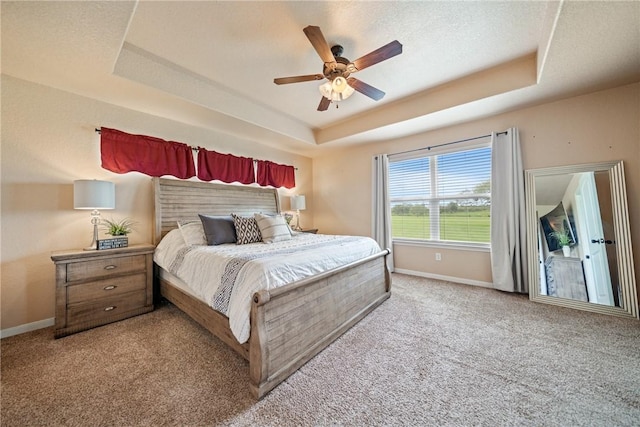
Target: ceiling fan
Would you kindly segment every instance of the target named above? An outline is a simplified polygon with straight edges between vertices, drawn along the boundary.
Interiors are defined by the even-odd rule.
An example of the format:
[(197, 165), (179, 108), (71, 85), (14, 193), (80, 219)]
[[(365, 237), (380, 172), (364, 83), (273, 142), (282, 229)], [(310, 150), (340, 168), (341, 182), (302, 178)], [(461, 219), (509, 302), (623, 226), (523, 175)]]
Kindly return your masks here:
[(326, 83), (320, 86), (320, 91), (323, 95), (317, 110), (322, 111), (327, 110), (331, 102), (345, 99), (352, 94), (354, 90), (359, 92), (377, 101), (381, 99), (386, 93), (349, 75), (402, 53), (402, 44), (395, 40), (353, 61), (342, 57), (343, 47), (338, 44), (330, 48), (318, 26), (307, 26), (303, 31), (324, 63), (322, 74), (318, 74), (275, 78), (273, 82), (277, 85), (327, 79)]

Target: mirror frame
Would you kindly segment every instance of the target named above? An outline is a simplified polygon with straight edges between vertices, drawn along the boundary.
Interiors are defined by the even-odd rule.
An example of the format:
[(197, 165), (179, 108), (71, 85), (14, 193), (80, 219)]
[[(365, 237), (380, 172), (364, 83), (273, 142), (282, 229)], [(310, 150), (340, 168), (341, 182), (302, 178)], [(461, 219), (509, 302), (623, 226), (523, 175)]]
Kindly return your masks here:
[[(595, 163), (525, 170), (525, 197), (529, 293), (530, 300), (537, 302), (560, 306), (603, 314), (634, 318), (638, 319), (638, 301), (630, 233), (623, 161), (612, 161)], [(616, 238), (616, 252), (621, 296), (620, 300), (621, 306), (612, 306), (545, 295), (540, 293), (540, 282), (537, 252), (538, 219), (536, 213), (536, 196), (535, 177), (574, 173), (608, 171), (610, 181), (614, 218), (614, 231)]]

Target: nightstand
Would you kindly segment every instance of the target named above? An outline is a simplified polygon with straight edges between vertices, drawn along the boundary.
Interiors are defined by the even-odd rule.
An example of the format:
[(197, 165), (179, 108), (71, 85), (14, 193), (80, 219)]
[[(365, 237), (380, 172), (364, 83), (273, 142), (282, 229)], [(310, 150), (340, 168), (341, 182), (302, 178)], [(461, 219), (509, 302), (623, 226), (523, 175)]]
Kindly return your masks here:
[(305, 233), (308, 233), (317, 234), (318, 230), (317, 228), (315, 229), (304, 229), (298, 230)]
[(148, 244), (139, 244), (124, 248), (90, 251), (78, 250), (53, 252), (51, 258), (56, 266), (56, 295), (55, 338), (60, 337), (148, 312), (153, 310), (153, 254), (155, 246)]

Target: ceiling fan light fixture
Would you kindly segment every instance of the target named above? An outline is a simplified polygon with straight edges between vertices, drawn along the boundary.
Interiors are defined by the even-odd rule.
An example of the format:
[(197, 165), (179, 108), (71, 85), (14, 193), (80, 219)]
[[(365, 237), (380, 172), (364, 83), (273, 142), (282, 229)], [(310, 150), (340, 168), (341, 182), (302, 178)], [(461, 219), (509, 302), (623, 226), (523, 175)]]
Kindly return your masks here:
[(341, 95), (342, 95), (342, 99), (346, 99), (352, 95), (355, 91), (355, 89), (349, 85), (347, 84), (346, 83), (346, 87), (343, 91)]
[(332, 100), (332, 96), (333, 92), (332, 89), (331, 82), (326, 82), (319, 86), (319, 90), (322, 95), (326, 98), (330, 100)]
[(345, 90), (348, 86), (346, 79), (344, 77), (338, 76), (333, 80), (331, 84), (334, 92), (341, 93)]
[(355, 91), (352, 87), (347, 84), (345, 79), (338, 77), (345, 81), (345, 86), (340, 93), (335, 90), (333, 82), (328, 81), (323, 84), (319, 86), (319, 90), (322, 95), (323, 96), (331, 101), (339, 101), (344, 100), (351, 96)]

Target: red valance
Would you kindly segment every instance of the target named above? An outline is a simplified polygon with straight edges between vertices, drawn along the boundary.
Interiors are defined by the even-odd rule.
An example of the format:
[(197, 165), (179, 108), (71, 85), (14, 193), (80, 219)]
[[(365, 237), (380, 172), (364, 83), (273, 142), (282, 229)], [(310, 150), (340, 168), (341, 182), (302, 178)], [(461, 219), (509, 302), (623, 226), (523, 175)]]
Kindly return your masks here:
[(203, 148), (198, 148), (198, 170), (197, 174), (199, 179), (204, 181), (219, 180), (228, 183), (237, 182), (245, 184), (250, 184), (255, 182), (255, 176), (253, 162), (253, 158), (240, 157), (229, 154), (223, 154), (213, 151), (208, 151)]
[(191, 148), (183, 143), (168, 141), (153, 137), (141, 135), (135, 135), (112, 129), (101, 127), (101, 159), (103, 168), (118, 173), (124, 173), (135, 171), (143, 173), (150, 176), (157, 177), (165, 175), (171, 175), (181, 179), (187, 179), (195, 176), (195, 167)]
[(295, 168), (292, 166), (282, 165), (268, 161), (257, 160), (257, 183), (262, 186), (270, 185), (274, 187), (282, 187), (291, 188), (295, 187)]

